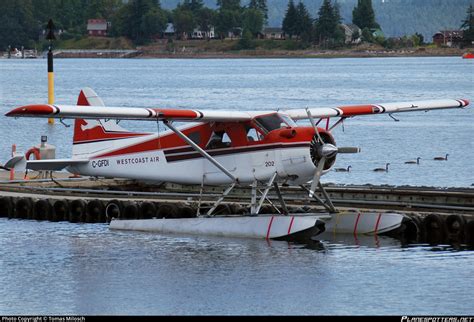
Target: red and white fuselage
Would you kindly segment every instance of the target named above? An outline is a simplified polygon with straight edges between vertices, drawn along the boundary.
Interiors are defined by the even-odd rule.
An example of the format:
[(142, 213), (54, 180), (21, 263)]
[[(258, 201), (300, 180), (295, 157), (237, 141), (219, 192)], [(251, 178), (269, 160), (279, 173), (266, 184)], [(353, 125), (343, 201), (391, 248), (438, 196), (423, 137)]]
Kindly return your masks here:
[[(76, 134), (73, 149), (73, 159), (90, 159), (88, 163), (77, 164), (66, 168), (71, 172), (83, 175), (111, 177), (123, 177), (141, 180), (162, 181), (189, 184), (225, 184), (234, 181), (170, 130), (160, 133), (139, 133), (106, 131), (108, 125), (115, 125), (115, 121), (101, 122), (94, 128), (89, 129), (82, 124), (83, 120), (76, 120), (76, 129), (80, 126), (88, 131), (102, 131), (104, 135), (95, 135), (90, 139), (78, 140)], [(279, 179), (289, 179), (295, 183), (304, 183), (311, 179), (315, 170), (315, 166), (311, 159), (310, 144), (315, 131), (309, 127), (286, 128), (276, 129), (265, 137), (253, 126), (250, 131), (246, 131), (246, 126), (251, 127), (251, 122), (230, 124), (210, 123), (189, 124), (179, 129), (187, 136), (194, 139), (197, 144), (238, 179), (239, 183), (251, 183), (256, 180), (267, 181), (276, 171)], [(224, 141), (218, 139), (212, 143), (212, 136), (223, 131)], [(246, 135), (251, 131), (256, 134), (254, 137)]]

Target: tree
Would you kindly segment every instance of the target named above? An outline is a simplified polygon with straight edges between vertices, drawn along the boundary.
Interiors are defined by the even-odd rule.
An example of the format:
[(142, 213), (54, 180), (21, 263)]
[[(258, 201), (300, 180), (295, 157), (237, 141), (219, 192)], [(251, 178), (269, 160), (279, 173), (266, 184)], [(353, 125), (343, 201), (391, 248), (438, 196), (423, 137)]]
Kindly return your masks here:
[(472, 5), (471, 4), (467, 10), (467, 14), (466, 18), (461, 26), (461, 29), (463, 29), (463, 40), (466, 45), (473, 45), (474, 43), (474, 9)]
[(185, 9), (189, 10), (194, 13), (196, 13), (203, 8), (203, 0), (184, 0), (183, 4), (179, 5), (178, 3), (178, 6), (182, 6)]
[(151, 37), (164, 31), (167, 20), (166, 14), (155, 0), (132, 0), (119, 9), (114, 16), (112, 23), (113, 29), (113, 34), (116, 36), (126, 36), (138, 44), (142, 44), (148, 41)]
[[(241, 49), (255, 49), (256, 45), (254, 40), (252, 38), (252, 33), (248, 30), (244, 30), (242, 37), (237, 44), (236, 49), (240, 50)], [(263, 21), (263, 17), (262, 15), (262, 19)]]
[(219, 10), (229, 10), (233, 11), (235, 10), (240, 11), (241, 9), (240, 0), (217, 0), (217, 5), (219, 8)]
[(374, 38), (371, 31), (370, 32), (369, 28), (365, 27), (366, 28), (362, 29), (362, 40), (368, 42), (373, 42), (374, 40)]
[(296, 8), (294, 4), (293, 0), (289, 0), (288, 7), (284, 18), (282, 24), (282, 30), (287, 34), (288, 34), (290, 38), (294, 35), (297, 35), (298, 29), (297, 25), (298, 15)]
[(307, 42), (311, 41), (312, 37), (313, 29), (313, 24), (312, 19), (310, 15), (303, 2), (299, 2), (296, 8), (297, 15), (295, 28), (296, 33), (303, 41)]
[(20, 48), (21, 46), (28, 47), (32, 47), (34, 41), (38, 40), (40, 26), (35, 20), (33, 14), (33, 7), (32, 0), (2, 0), (0, 3), (0, 13), (1, 17), (0, 32), (0, 48), (4, 49), (9, 45)]
[(144, 38), (149, 39), (156, 35), (162, 34), (166, 28), (167, 22), (167, 17), (165, 12), (161, 8), (155, 7), (150, 10), (145, 14), (143, 22), (144, 24)]
[(316, 34), (319, 39), (319, 43), (324, 43), (331, 39), (335, 38), (338, 26), (340, 22), (340, 17), (332, 5), (330, 0), (324, 0), (323, 3), (318, 12), (318, 17), (316, 21)]
[(255, 37), (262, 31), (264, 19), (263, 15), (260, 10), (248, 8), (244, 12), (242, 22), (242, 26), (244, 31), (249, 31), (253, 37)]
[(370, 29), (375, 28), (380, 28), (379, 24), (375, 21), (375, 13), (372, 6), (372, 0), (358, 0), (358, 4), (353, 10), (352, 15), (353, 17), (352, 22), (356, 25), (361, 29), (368, 28)]
[(229, 32), (235, 30), (240, 24), (240, 15), (238, 11), (234, 10), (219, 10), (219, 11), (215, 19), (215, 25), (216, 31), (220, 38), (224, 39)]
[(189, 10), (184, 7), (178, 6), (173, 12), (173, 22), (175, 31), (179, 38), (183, 38), (186, 39), (188, 34), (193, 32), (196, 25), (196, 21), (194, 19), (193, 13)]
[(196, 18), (196, 22), (200, 29), (205, 33), (205, 37), (207, 37), (207, 35), (214, 23), (216, 15), (215, 11), (209, 8), (205, 7), (204, 7), (199, 10)]
[(423, 35), (419, 33), (415, 33), (412, 37), (412, 39), (414, 43), (415, 46), (420, 46), (424, 45), (424, 37)]
[(250, 9), (255, 9), (260, 11), (263, 16), (265, 24), (267, 23), (268, 19), (268, 10), (266, 0), (250, 0), (248, 7)]

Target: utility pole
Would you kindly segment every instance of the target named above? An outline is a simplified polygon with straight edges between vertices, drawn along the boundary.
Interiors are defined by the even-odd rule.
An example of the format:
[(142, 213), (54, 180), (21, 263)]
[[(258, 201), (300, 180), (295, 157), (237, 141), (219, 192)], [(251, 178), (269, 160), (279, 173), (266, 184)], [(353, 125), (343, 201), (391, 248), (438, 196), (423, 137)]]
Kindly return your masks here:
[[(51, 18), (48, 23), (46, 28), (47, 32), (46, 38), (49, 42), (47, 58), (48, 80), (48, 104), (54, 104), (54, 81), (53, 60), (52, 45), (52, 41), (56, 39), (54, 33), (54, 24)], [(54, 124), (54, 118), (48, 118), (48, 124)]]

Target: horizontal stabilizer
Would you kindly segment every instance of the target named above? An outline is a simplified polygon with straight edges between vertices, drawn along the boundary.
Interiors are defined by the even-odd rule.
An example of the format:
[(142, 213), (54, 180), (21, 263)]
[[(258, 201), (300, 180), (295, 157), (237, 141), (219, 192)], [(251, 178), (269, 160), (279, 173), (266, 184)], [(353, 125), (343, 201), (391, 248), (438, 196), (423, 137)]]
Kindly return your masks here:
[(25, 156), (23, 154), (19, 154), (12, 157), (12, 158), (7, 161), (3, 167), (7, 169), (11, 169), (16, 167), (25, 160)]
[(70, 166), (86, 164), (90, 161), (87, 159), (51, 159), (49, 160), (35, 160), (27, 161), (27, 166), (26, 164), (27, 169), (33, 170), (37, 170), (58, 171)]

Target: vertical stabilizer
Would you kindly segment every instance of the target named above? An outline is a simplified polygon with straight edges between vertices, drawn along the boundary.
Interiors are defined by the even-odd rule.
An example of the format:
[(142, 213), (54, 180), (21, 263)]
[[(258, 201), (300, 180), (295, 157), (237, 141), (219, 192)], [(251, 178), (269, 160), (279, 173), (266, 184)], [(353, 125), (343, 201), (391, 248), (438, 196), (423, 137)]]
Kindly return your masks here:
[[(73, 157), (83, 157), (111, 147), (110, 141), (146, 135), (146, 133), (137, 133), (131, 132), (119, 126), (115, 120), (111, 119), (76, 119), (74, 123), (73, 148)], [(85, 88), (81, 90), (78, 98), (77, 105), (86, 106), (97, 106), (97, 108), (105, 106), (101, 98), (90, 88)]]

